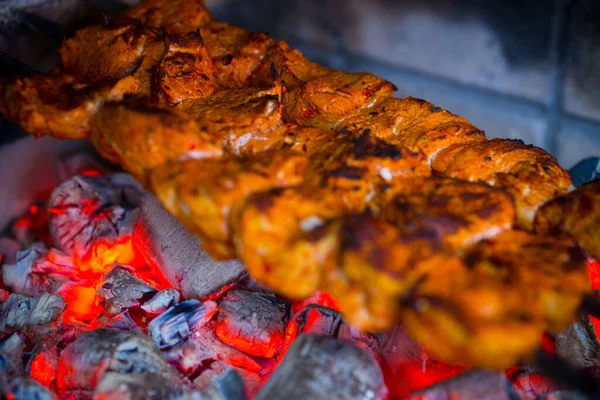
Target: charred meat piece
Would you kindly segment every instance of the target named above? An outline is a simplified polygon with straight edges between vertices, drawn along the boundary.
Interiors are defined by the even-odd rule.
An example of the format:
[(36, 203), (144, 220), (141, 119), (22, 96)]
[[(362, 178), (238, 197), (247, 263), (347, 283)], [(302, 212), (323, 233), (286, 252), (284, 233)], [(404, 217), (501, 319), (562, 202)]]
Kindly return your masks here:
[(428, 271), (421, 268), (421, 262), (439, 253), (452, 253), (472, 245), (482, 239), (494, 236), (511, 228), (515, 214), (512, 199), (501, 190), (484, 185), (443, 178), (407, 179), (402, 192), (386, 201), (380, 214), (383, 218), (375, 216), (370, 212), (345, 217), (341, 229), (342, 235), (339, 265), (325, 274), (325, 287), (339, 302), (349, 321), (360, 329), (376, 331), (389, 328), (398, 318), (398, 298), (404, 294), (412, 284), (423, 277)]
[(308, 81), (290, 90), (285, 96), (284, 114), (287, 122), (293, 123), (304, 126), (313, 126), (331, 128), (340, 125), (340, 121), (362, 109), (371, 107), (391, 96), (395, 88), (393, 84), (371, 74), (367, 73), (350, 73), (342, 71), (332, 71)]
[(139, 82), (131, 76), (115, 81), (106, 81), (93, 85), (77, 85), (74, 76), (64, 75), (37, 75), (4, 81), (0, 85), (0, 113), (13, 120), (18, 121), (23, 130), (34, 134), (38, 137), (47, 135), (62, 139), (77, 139), (86, 138), (89, 133), (89, 120), (105, 101), (121, 101), (126, 94), (138, 92)]
[(308, 160), (305, 156), (289, 150), (276, 152), (267, 151), (258, 157), (246, 160), (233, 157), (225, 157), (220, 159), (192, 160), (172, 164), (156, 169), (152, 174), (151, 187), (168, 210), (186, 224), (190, 231), (200, 236), (204, 242), (204, 247), (214, 257), (218, 259), (231, 258), (235, 256), (231, 235), (231, 218), (250, 194), (288, 186), (298, 185), (303, 179)]
[(186, 100), (201, 99), (211, 95), (216, 90), (217, 86), (213, 70), (213, 64), (207, 52), (199, 32), (193, 32), (183, 35), (171, 35), (167, 36), (168, 51), (158, 66), (154, 74), (154, 95), (159, 101), (174, 105), (178, 104)]
[(141, 2), (136, 6), (126, 11), (123, 15), (123, 20), (133, 19), (142, 23), (143, 25), (164, 30), (168, 33), (183, 33), (196, 31), (213, 20), (205, 7), (203, 0), (147, 0)]
[(453, 145), (442, 150), (436, 155), (431, 164), (432, 168), (451, 177), (471, 181), (482, 181), (496, 187), (503, 187), (514, 197), (517, 207), (517, 221), (519, 226), (528, 230), (532, 229), (534, 216), (538, 207), (545, 202), (568, 191), (571, 186), (571, 179), (569, 173), (560, 166), (555, 158), (542, 149), (530, 145), (526, 145), (517, 140), (503, 139), (493, 139), (489, 141), (481, 141)]
[(337, 127), (345, 126), (350, 130), (370, 130), (377, 137), (391, 143), (401, 144), (414, 151), (421, 151), (430, 160), (440, 150), (456, 143), (485, 141), (485, 134), (466, 120), (423, 100), (409, 97), (404, 99), (390, 98), (373, 107), (369, 108), (340, 122)]
[(496, 369), (505, 368), (528, 358), (538, 345), (540, 336), (544, 331), (557, 332), (565, 328), (576, 319), (582, 296), (591, 290), (583, 252), (570, 241), (536, 236), (520, 231), (509, 231), (492, 239), (486, 240), (465, 251), (460, 257), (449, 257), (439, 256), (427, 258), (420, 266), (428, 273), (404, 295), (402, 318), (409, 332), (427, 348), (444, 359)]
[(539, 234), (556, 236), (566, 239), (570, 238), (574, 239), (593, 257), (600, 260), (600, 181), (596, 181), (580, 187), (574, 191), (552, 200), (540, 207), (535, 215), (535, 231)]

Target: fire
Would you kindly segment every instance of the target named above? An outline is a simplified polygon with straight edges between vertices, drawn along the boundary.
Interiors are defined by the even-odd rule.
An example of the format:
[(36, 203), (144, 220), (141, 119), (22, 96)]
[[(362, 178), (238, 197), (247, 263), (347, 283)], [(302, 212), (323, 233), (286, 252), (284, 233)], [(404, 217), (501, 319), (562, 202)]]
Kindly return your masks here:
[(118, 239), (116, 242), (110, 243), (101, 240), (93, 243), (89, 251), (81, 258), (75, 257), (74, 261), (77, 268), (81, 273), (100, 274), (109, 271), (112, 266), (116, 263), (131, 265), (136, 258), (136, 253), (133, 246), (132, 241), (130, 236), (126, 236)]
[(55, 379), (57, 367), (51, 361), (47, 359), (47, 355), (43, 352), (41, 352), (31, 361), (30, 368), (30, 377), (44, 386), (50, 388)]

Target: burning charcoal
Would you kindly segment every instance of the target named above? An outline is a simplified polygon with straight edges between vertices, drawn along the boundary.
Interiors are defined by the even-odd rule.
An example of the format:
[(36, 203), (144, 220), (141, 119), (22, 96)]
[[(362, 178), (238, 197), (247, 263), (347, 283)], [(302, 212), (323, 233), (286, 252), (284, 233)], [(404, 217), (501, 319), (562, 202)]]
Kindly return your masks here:
[(108, 275), (101, 286), (98, 290), (98, 295), (104, 299), (104, 305), (107, 312), (111, 315), (115, 315), (128, 308), (139, 306), (141, 298), (148, 298), (157, 292), (155, 288), (149, 285), (131, 273), (127, 271), (127, 267), (117, 264)]
[(48, 202), (49, 212), (51, 216), (49, 224), (50, 232), (55, 245), (66, 253), (82, 258), (90, 252), (93, 243), (100, 241), (105, 244), (114, 243), (130, 235), (137, 219), (141, 188), (135, 181), (123, 182), (122, 177), (91, 177), (78, 175), (64, 182), (53, 191)]
[(14, 264), (8, 264), (3, 266), (2, 271), (5, 285), (15, 292), (31, 296), (38, 297), (45, 293), (55, 293), (62, 283), (70, 281), (74, 279), (76, 274), (72, 257), (66, 255), (55, 249), (52, 249), (48, 252), (42, 245), (25, 250), (18, 253)]
[(24, 370), (22, 359), (23, 352), (26, 345), (18, 334), (15, 333), (0, 342), (0, 389), (4, 388), (10, 382), (23, 374)]
[(510, 383), (502, 372), (480, 371), (470, 371), (451, 379), (442, 382), (428, 388), (417, 391), (407, 398), (407, 400), (443, 400), (450, 399), (473, 400), (511, 400), (520, 398), (513, 391)]
[(287, 353), (281, 364), (256, 398), (257, 400), (276, 399), (284, 399), (288, 400), (303, 399), (331, 398), (340, 399), (382, 399), (387, 396), (387, 392), (380, 369), (377, 363), (367, 351), (348, 343), (343, 342), (333, 338), (308, 335), (301, 335), (294, 342)]
[(220, 376), (212, 381), (198, 396), (193, 397), (193, 400), (245, 400), (248, 398), (245, 391), (244, 382), (241, 376), (235, 370), (229, 370)]
[(530, 366), (514, 366), (505, 372), (505, 375), (512, 384), (513, 390), (524, 400), (536, 400), (542, 396), (546, 395), (559, 389), (551, 380), (544, 376), (536, 369)]
[(429, 353), (407, 333), (402, 325), (396, 325), (391, 330), (377, 337), (380, 344), (380, 356), (383, 360), (384, 376), (390, 392), (394, 398), (405, 398), (412, 392), (451, 378), (465, 372), (466, 368), (462, 366), (449, 364), (437, 359)]
[(103, 376), (96, 388), (94, 392), (94, 398), (105, 400), (131, 400), (154, 399), (171, 399), (175, 398), (181, 390), (171, 382), (160, 375), (143, 373), (123, 373), (107, 372)]
[(14, 264), (6, 264), (2, 266), (2, 278), (4, 285), (12, 291), (18, 293), (33, 295), (32, 278), (32, 274), (35, 263), (48, 251), (44, 248), (38, 247), (31, 247), (16, 254)]
[(373, 335), (363, 332), (357, 330), (345, 321), (343, 320), (338, 330), (337, 337), (340, 340), (351, 343), (368, 351), (369, 351), (374, 358), (378, 358), (380, 353), (379, 344), (377, 340)]
[(5, 399), (18, 400), (52, 400), (56, 399), (53, 393), (39, 383), (33, 380), (24, 378), (17, 378), (5, 387), (3, 395)]
[(600, 366), (600, 345), (594, 326), (587, 315), (583, 315), (578, 322), (574, 323), (555, 337), (556, 354), (562, 359), (566, 361), (573, 366), (582, 369)]
[(326, 307), (318, 305), (309, 305), (295, 315), (293, 318), (297, 325), (298, 329), (298, 334), (303, 333), (314, 335), (327, 336), (336, 336), (342, 320), (341, 314), (336, 310)]
[(19, 242), (13, 239), (6, 237), (0, 237), (0, 265), (8, 263), (13, 263), (17, 254), (21, 249), (21, 246)]
[(139, 327), (133, 319), (130, 314), (128, 310), (126, 310), (114, 316), (106, 323), (106, 327), (115, 328), (115, 329), (124, 330), (128, 331), (131, 330), (139, 329)]
[(62, 297), (45, 293), (39, 298), (33, 298), (18, 294), (11, 294), (6, 302), (2, 306), (2, 310), (0, 316), (0, 333), (9, 333), (15, 331), (25, 331), (36, 336), (44, 335), (52, 328), (52, 324), (66, 307), (66, 303)]
[(181, 303), (157, 317), (147, 326), (149, 335), (153, 338), (160, 349), (171, 347), (181, 342), (187, 338), (198, 328), (208, 322), (217, 311), (217, 304), (213, 301), (209, 301), (202, 303), (197, 300), (189, 300)]
[(162, 314), (164, 312), (169, 308), (175, 306), (179, 302), (180, 296), (179, 292), (175, 289), (167, 288), (169, 289), (164, 289), (158, 292), (140, 307), (149, 314), (154, 315)]
[(200, 242), (198, 238), (188, 232), (179, 221), (165, 210), (151, 194), (145, 193), (142, 198), (140, 216), (134, 232), (134, 243), (149, 265), (165, 277), (170, 285), (182, 293), (183, 298), (203, 298), (238, 280), (245, 275), (245, 269), (242, 263), (236, 260), (226, 261), (216, 261), (200, 248)]
[(36, 345), (32, 353), (26, 368), (29, 374), (29, 377), (46, 387), (51, 387), (56, 379), (56, 373), (58, 368), (59, 352), (55, 342), (52, 340), (47, 340)]
[(224, 342), (251, 355), (268, 358), (274, 357), (277, 353), (282, 342), (289, 310), (289, 303), (268, 295), (238, 290), (231, 290), (219, 302), (219, 310), (217, 322), (216, 335)]
[(62, 352), (59, 359), (57, 376), (58, 378), (57, 385), (60, 390), (93, 390), (106, 372), (140, 374), (152, 374), (162, 377), (173, 385), (184, 385), (183, 380), (177, 373), (162, 357), (151, 338), (141, 333), (107, 328), (99, 329), (80, 333), (76, 340), (68, 345)]
[(229, 365), (245, 369), (251, 371), (258, 371), (262, 368), (252, 357), (220, 341), (215, 334), (215, 325), (213, 321), (205, 325), (198, 326), (188, 340), (180, 343), (162, 352), (169, 362), (177, 367), (177, 369), (186, 375), (190, 375), (196, 372), (199, 368), (207, 363), (215, 361), (223, 361)]
[(225, 362), (219, 361), (215, 361), (193, 381), (195, 387), (202, 390), (202, 393), (210, 392), (210, 387), (217, 381), (229, 374), (237, 375), (242, 381), (235, 384), (239, 387), (239, 393), (248, 393), (252, 398), (256, 394), (262, 385), (263, 381), (261, 377), (258, 373), (240, 368), (233, 367)]

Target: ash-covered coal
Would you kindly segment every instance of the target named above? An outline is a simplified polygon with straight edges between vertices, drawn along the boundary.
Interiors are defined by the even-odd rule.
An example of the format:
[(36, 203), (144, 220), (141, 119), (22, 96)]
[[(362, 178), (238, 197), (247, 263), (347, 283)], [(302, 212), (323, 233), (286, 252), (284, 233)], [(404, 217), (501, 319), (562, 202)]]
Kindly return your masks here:
[(3, 398), (13, 400), (55, 400), (56, 398), (50, 390), (36, 381), (31, 379), (21, 377), (13, 380), (3, 389)]
[(69, 344), (62, 352), (59, 359), (57, 378), (57, 387), (62, 391), (82, 390), (93, 391), (107, 372), (126, 374), (147, 374), (160, 376), (173, 387), (186, 387), (186, 381), (167, 363), (150, 337), (139, 332), (133, 332), (107, 328), (99, 329), (80, 333), (75, 341)]
[(109, 314), (114, 316), (126, 309), (138, 306), (143, 302), (142, 299), (147, 298), (157, 293), (157, 289), (151, 286), (135, 276), (132, 272), (128, 271), (128, 267), (122, 265), (116, 264), (106, 278), (98, 290), (98, 294), (103, 300), (104, 307)]
[(330, 337), (306, 335), (301, 335), (293, 343), (279, 367), (273, 374), (256, 398), (258, 400), (284, 399), (289, 400), (331, 398), (339, 399), (366, 400), (385, 399), (387, 394), (381, 371), (375, 359), (365, 350), (348, 343)]
[(55, 246), (68, 254), (83, 258), (95, 243), (113, 243), (131, 234), (138, 216), (142, 189), (138, 183), (126, 174), (115, 174), (109, 177), (94, 177), (78, 175), (64, 182), (53, 191), (48, 202), (48, 209), (50, 214), (49, 229)]
[(239, 290), (231, 290), (219, 300), (219, 312), (217, 318), (216, 334), (220, 340), (248, 354), (256, 356), (270, 358), (276, 356), (282, 342), (289, 314), (290, 304), (271, 295)]
[(596, 367), (600, 366), (600, 344), (596, 330), (590, 319), (587, 315), (582, 315), (580, 320), (569, 326), (568, 328), (556, 335), (555, 339), (556, 353), (561, 359), (567, 360), (572, 365), (581, 369)]
[(161, 314), (171, 307), (175, 306), (179, 302), (180, 296), (179, 292), (174, 289), (168, 288), (157, 292), (147, 301), (140, 307), (150, 315), (157, 315)]
[(4, 390), (13, 380), (22, 376), (24, 372), (23, 360), (22, 360), (25, 344), (21, 337), (15, 333), (0, 341), (0, 390)]
[(168, 310), (153, 320), (148, 326), (148, 333), (153, 338), (160, 349), (171, 347), (185, 340), (200, 327), (209, 321), (217, 311), (217, 304), (213, 301), (208, 301), (203, 303), (197, 300), (187, 300)]
[(55, 323), (61, 313), (66, 308), (66, 303), (62, 297), (45, 293), (40, 298), (35, 298), (13, 293), (8, 298), (1, 306), (0, 317), (0, 335), (16, 332), (20, 332), (34, 338), (40, 338), (48, 334), (56, 328)]

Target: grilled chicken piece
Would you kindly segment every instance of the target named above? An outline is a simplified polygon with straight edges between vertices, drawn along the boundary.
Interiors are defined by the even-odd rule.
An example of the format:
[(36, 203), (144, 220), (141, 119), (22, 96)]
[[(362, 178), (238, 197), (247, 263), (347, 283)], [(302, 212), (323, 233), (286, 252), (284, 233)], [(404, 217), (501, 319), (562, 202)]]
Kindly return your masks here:
[(217, 133), (200, 129), (196, 122), (183, 113), (179, 111), (135, 101), (106, 104), (94, 117), (91, 122), (93, 128), (91, 139), (102, 156), (119, 163), (140, 182), (146, 184), (149, 171), (169, 162), (193, 158), (219, 157), (223, 154), (222, 137)]
[[(294, 298), (304, 298), (319, 289), (329, 290), (322, 280), (323, 272), (334, 267), (328, 265), (337, 260), (337, 250), (340, 237), (336, 220), (345, 213), (363, 211), (377, 194), (393, 181), (415, 176), (428, 176), (430, 172), (426, 166), (423, 157), (404, 148), (387, 144), (367, 134), (354, 138), (343, 133), (330, 141), (330, 150), (317, 151), (311, 158), (311, 165), (304, 183), (298, 187), (258, 194), (252, 197), (242, 209), (234, 222), (235, 242), (238, 253), (249, 271), (256, 280), (273, 288), (287, 296)], [(355, 141), (361, 144), (355, 147)]]
[(285, 116), (287, 121), (298, 125), (331, 128), (339, 125), (340, 121), (362, 109), (370, 108), (389, 97), (396, 89), (394, 85), (380, 78), (368, 73), (350, 73), (342, 71), (332, 71), (310, 80), (295, 88), (290, 89), (285, 96)]
[(388, 194), (395, 189), (386, 190), (382, 209), (377, 216), (370, 212), (360, 215), (351, 215), (344, 218), (341, 230), (342, 234), (339, 264), (325, 275), (327, 290), (338, 300), (349, 321), (364, 330), (377, 331), (389, 328), (398, 320), (399, 297), (413, 284), (427, 273), (420, 268), (421, 261), (440, 253), (452, 253), (469, 246), (484, 238), (492, 237), (511, 228), (515, 217), (515, 212), (512, 199), (500, 189), (495, 189), (486, 185), (444, 178), (410, 178), (401, 181), (401, 189), (393, 195)]
[(430, 161), (437, 152), (453, 144), (460, 143), (485, 141), (485, 134), (466, 120), (423, 100), (409, 97), (404, 99), (390, 98), (375, 106), (365, 110), (339, 122), (338, 127), (345, 126), (359, 131), (369, 130), (376, 136), (390, 143), (402, 144), (413, 151), (421, 151)]
[(154, 170), (151, 179), (151, 187), (168, 210), (186, 224), (189, 229), (203, 239), (203, 246), (215, 259), (235, 258), (230, 228), (230, 218), (243, 203), (248, 196), (257, 192), (297, 185), (302, 181), (308, 162), (307, 157), (294, 151), (285, 151), (264, 152), (260, 156), (249, 159), (242, 159), (231, 156), (218, 159), (190, 160), (161, 167)]
[(139, 21), (142, 25), (163, 30), (169, 33), (183, 33), (196, 31), (212, 21), (212, 18), (204, 5), (204, 0), (145, 0), (123, 13), (122, 20), (134, 19)]
[(469, 249), (459, 257), (448, 257), (440, 256), (428, 258), (418, 267), (428, 272), (406, 295), (403, 301), (403, 320), (409, 332), (428, 349), (442, 358), (486, 368), (503, 369), (528, 359), (538, 346), (540, 336), (544, 331), (556, 332), (565, 328), (576, 318), (582, 296), (591, 290), (583, 252), (570, 241), (532, 235), (521, 231), (509, 231), (494, 238), (482, 242)]
[(18, 122), (24, 131), (33, 133), (38, 137), (46, 135), (61, 139), (77, 139), (86, 138), (89, 133), (89, 120), (105, 101), (121, 101), (126, 94), (137, 92), (139, 86), (138, 81), (130, 76), (119, 80), (103, 82), (93, 85), (78, 85), (71, 75), (38, 75), (0, 82), (0, 112), (10, 119)]
[(154, 95), (159, 102), (165, 102), (172, 105), (176, 105), (186, 100), (202, 99), (211, 95), (218, 88), (214, 75), (213, 63), (207, 52), (199, 32), (192, 32), (180, 35), (171, 35), (167, 36), (168, 51), (158, 66), (154, 74)]
[(521, 141), (506, 139), (494, 139), (487, 141), (480, 141), (469, 143), (456, 144), (442, 150), (436, 155), (431, 164), (433, 169), (451, 177), (472, 181), (482, 181), (496, 187), (504, 187), (514, 197), (517, 207), (517, 221), (519, 226), (528, 230), (532, 229), (535, 212), (540, 205), (549, 200), (565, 193), (572, 187), (569, 173), (560, 166), (555, 158), (540, 148), (525, 144)]
[(271, 89), (263, 90), (250, 88), (221, 91), (206, 99), (184, 101), (178, 108), (161, 107), (142, 101), (132, 101), (105, 105), (94, 118), (92, 123), (93, 129), (92, 140), (103, 155), (114, 161), (118, 160), (136, 178), (145, 183), (149, 171), (171, 161), (217, 157), (223, 153), (223, 148), (236, 152), (254, 135), (261, 136), (281, 125), (281, 104), (279, 100), (282, 87), (275, 87)]
[(574, 191), (554, 199), (540, 207), (536, 213), (534, 226), (536, 233), (544, 235), (551, 235), (566, 239), (570, 238), (574, 239), (594, 258), (600, 260), (600, 180), (582, 186)]

